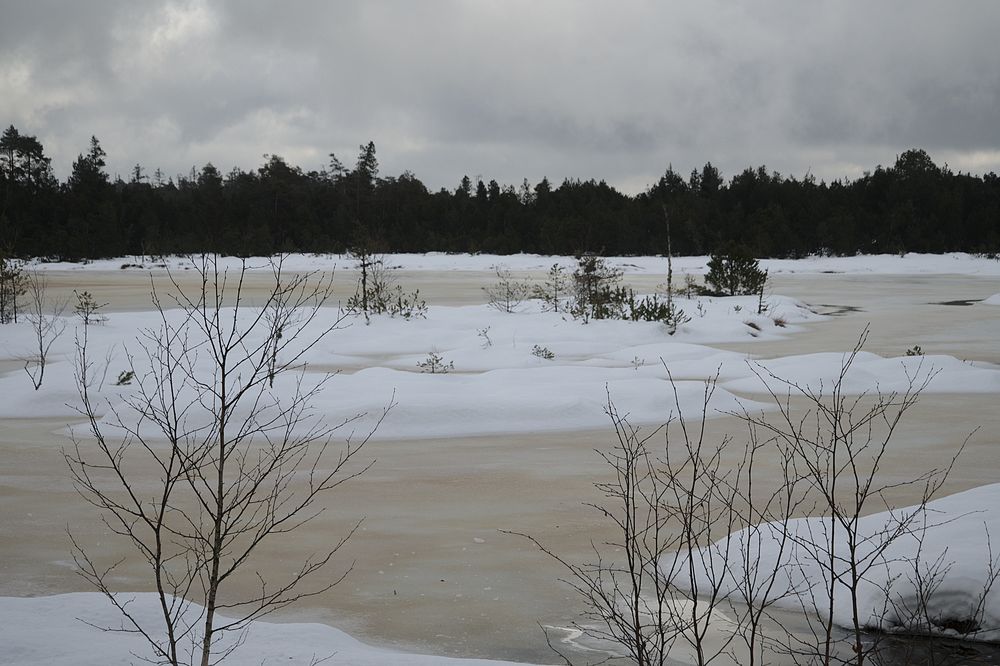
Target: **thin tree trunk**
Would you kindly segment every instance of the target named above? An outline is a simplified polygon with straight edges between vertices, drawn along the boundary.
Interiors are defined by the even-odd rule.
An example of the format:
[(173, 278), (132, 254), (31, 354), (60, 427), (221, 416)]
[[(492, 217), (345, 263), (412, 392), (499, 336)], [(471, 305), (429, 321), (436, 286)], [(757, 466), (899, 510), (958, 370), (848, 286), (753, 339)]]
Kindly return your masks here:
[(217, 475), (216, 499), (213, 540), (211, 554), (211, 567), (206, 608), (206, 615), (201, 666), (209, 666), (210, 662), (216, 604), (219, 581), (219, 571), (223, 545), (222, 528), (224, 508), (226, 445), (227, 402), (226, 387), (226, 363), (223, 358), (220, 369), (221, 382), (220, 393), (219, 434), (219, 457)]

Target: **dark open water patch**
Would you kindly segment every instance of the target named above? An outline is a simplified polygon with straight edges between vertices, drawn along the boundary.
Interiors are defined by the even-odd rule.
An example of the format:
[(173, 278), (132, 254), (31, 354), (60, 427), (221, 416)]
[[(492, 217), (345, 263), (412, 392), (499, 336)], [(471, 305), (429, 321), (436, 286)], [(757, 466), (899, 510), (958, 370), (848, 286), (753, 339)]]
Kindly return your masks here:
[(983, 301), (985, 299), (979, 298), (981, 299), (964, 299), (948, 301), (938, 302), (933, 302), (928, 304), (934, 305), (955, 306), (970, 306), (976, 303)]
[(861, 307), (849, 305), (827, 304), (810, 305), (813, 312), (823, 315), (836, 316), (843, 316), (864, 311)]
[(869, 662), (883, 666), (955, 666), (969, 664), (1000, 664), (1000, 645), (991, 643), (976, 642), (938, 637), (904, 636), (898, 635), (881, 634), (877, 636), (878, 644)]

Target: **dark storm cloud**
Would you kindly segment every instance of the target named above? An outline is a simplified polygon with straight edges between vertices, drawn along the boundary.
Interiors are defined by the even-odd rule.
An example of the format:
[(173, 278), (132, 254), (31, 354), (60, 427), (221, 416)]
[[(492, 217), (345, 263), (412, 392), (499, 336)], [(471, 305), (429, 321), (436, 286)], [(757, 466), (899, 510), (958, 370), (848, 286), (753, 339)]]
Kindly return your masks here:
[(992, 43), (993, 21), (998, 17), (994, 8), (969, 6), (952, 13), (953, 7), (930, 8), (917, 6), (909, 11), (877, 16), (877, 21), (860, 21), (855, 25), (845, 25), (843, 48), (837, 49), (835, 43), (822, 44), (815, 55), (798, 69), (792, 90), (799, 117), (794, 136), (803, 143), (842, 142), (897, 145), (901, 148), (917, 145), (932, 149), (972, 150), (998, 147), (995, 128), (1000, 120), (1000, 76), (998, 52)]
[(4, 2), (0, 27), (0, 121), (40, 136), (62, 177), (93, 133), (103, 141), (112, 171), (124, 174), (134, 163), (176, 174), (211, 161), (221, 168), (258, 166), (264, 153), (280, 154), (307, 169), (321, 167), (332, 150), (350, 164), (361, 141), (376, 140), (384, 174), (410, 169), (431, 186), (454, 186), (463, 174), (516, 183), (522, 179), (604, 178), (633, 192), (656, 180), (669, 163), (682, 172), (711, 160), (729, 176), (747, 166), (763, 164), (787, 174), (813, 173), (826, 178), (853, 176), (914, 146), (927, 148), (938, 162), (978, 172), (1000, 168), (1000, 51), (991, 32), (1000, 22), (1000, 2), (734, 3), (323, 2), (36, 2)]

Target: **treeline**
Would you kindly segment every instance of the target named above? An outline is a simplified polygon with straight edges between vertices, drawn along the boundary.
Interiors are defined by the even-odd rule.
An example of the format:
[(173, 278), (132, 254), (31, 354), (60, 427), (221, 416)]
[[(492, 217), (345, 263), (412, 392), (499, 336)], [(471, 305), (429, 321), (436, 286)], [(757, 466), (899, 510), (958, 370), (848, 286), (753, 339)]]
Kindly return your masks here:
[(907, 150), (890, 168), (879, 167), (857, 179), (818, 183), (814, 177), (786, 177), (762, 167), (745, 170), (727, 180), (710, 163), (684, 177), (670, 168), (649, 190), (630, 197), (601, 181), (567, 180), (555, 187), (546, 179), (533, 185), (525, 181), (518, 187), (464, 177), (453, 190), (430, 191), (413, 173), (381, 177), (374, 143), (363, 144), (351, 169), (332, 154), (327, 169), (307, 172), (275, 155), (254, 171), (234, 170), (224, 175), (210, 163), (184, 176), (168, 177), (136, 165), (126, 179), (108, 176), (104, 151), (96, 137), (77, 159), (66, 182), (57, 182), (40, 141), (10, 126), (0, 138), (0, 247), (9, 255), (72, 259), (210, 251), (234, 255), (260, 255), (278, 252), (338, 252), (361, 246), (378, 251), (533, 252), (549, 254), (657, 254), (667, 251), (664, 206), (670, 218), (672, 251), (676, 254), (705, 254), (739, 246), (759, 257), (791, 257), (820, 252), (836, 254), (963, 251), (996, 253), (1000, 248), (1000, 179), (994, 172), (981, 177), (954, 172), (935, 164), (924, 150)]

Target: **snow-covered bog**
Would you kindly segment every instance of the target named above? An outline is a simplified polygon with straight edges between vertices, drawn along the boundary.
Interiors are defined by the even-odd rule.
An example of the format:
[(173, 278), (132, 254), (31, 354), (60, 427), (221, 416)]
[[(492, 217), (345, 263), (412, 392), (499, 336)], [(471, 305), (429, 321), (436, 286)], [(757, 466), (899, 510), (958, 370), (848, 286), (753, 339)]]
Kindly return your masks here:
[[(867, 352), (859, 352), (853, 360), (850, 372), (841, 379), (839, 386), (841, 392), (846, 395), (879, 392), (884, 394), (905, 392), (909, 388), (919, 387), (925, 380), (929, 380), (924, 391), (932, 393), (989, 393), (1000, 392), (1000, 372), (993, 369), (977, 367), (950, 356), (941, 355), (909, 356), (886, 358)], [(827, 352), (814, 354), (791, 356), (754, 362), (758, 372), (726, 381), (724, 386), (731, 391), (750, 393), (771, 390), (779, 394), (784, 393), (789, 383), (819, 391), (825, 383), (828, 388), (839, 375), (845, 357), (844, 353)]]
[[(882, 274), (933, 274), (1000, 275), (1000, 260), (965, 253), (924, 254), (907, 253), (903, 255), (894, 254), (845, 256), (812, 256), (800, 259), (762, 259), (759, 264), (772, 275), (784, 273), (811, 274), (828, 272)], [(429, 252), (425, 253), (393, 253), (384, 255), (388, 265), (408, 271), (464, 271), (493, 272), (493, 266), (501, 265), (513, 271), (545, 272), (555, 263), (572, 267), (577, 261), (574, 257), (527, 254), (500, 255)], [(63, 262), (54, 263), (32, 262), (41, 270), (107, 271), (112, 270), (162, 270), (166, 268), (181, 270), (192, 267), (192, 261), (185, 257), (173, 256), (153, 258), (132, 256), (90, 261), (84, 264)], [(350, 270), (357, 264), (356, 258), (347, 254), (291, 254), (285, 256), (284, 267), (289, 271), (330, 270), (332, 266)], [(606, 257), (608, 264), (632, 275), (665, 274), (665, 258), (658, 256)], [(673, 257), (673, 269), (676, 275), (687, 273), (700, 276), (707, 272), (708, 256)], [(239, 269), (242, 261), (234, 256), (219, 259), (219, 268)], [(251, 269), (270, 270), (268, 259), (259, 257), (247, 260)]]
[[(142, 637), (134, 633), (106, 632), (102, 628), (116, 629), (122, 626), (121, 614), (99, 593), (74, 593), (34, 598), (0, 598), (0, 659), (8, 666), (125, 666), (153, 659), (154, 655)], [(389, 663), (409, 666), (516, 666), (511, 662), (463, 659), (405, 653), (369, 646), (332, 627), (313, 623), (271, 623), (259, 621), (250, 624), (244, 636), (245, 641), (224, 663), (238, 665), (269, 666), (280, 664), (323, 664), (347, 666), (382, 666)], [(147, 626), (157, 626), (160, 600), (155, 593), (119, 594), (130, 601), (129, 610)], [(187, 611), (196, 617), (201, 609), (193, 604)], [(230, 643), (237, 638), (238, 632), (229, 636)]]
[[(395, 394), (398, 407), (385, 422), (377, 437), (414, 438), (579, 429), (604, 426), (603, 409), (608, 389), (629, 408), (635, 422), (654, 423), (666, 418), (665, 363), (678, 380), (698, 382), (681, 393), (700, 401), (700, 382), (719, 371), (734, 378), (746, 373), (745, 354), (719, 351), (705, 345), (711, 342), (779, 338), (796, 332), (795, 323), (822, 319), (793, 299), (772, 297), (772, 308), (783, 313), (780, 325), (766, 315), (747, 314), (755, 298), (704, 298), (700, 315), (671, 335), (663, 324), (600, 319), (584, 324), (560, 313), (542, 312), (540, 303), (532, 302), (522, 313), (500, 313), (486, 306), (430, 307), (426, 319), (407, 320), (375, 315), (367, 326), (361, 317), (349, 317), (300, 357), (302, 373), (291, 372), (275, 379), (275, 397), (290, 393), (301, 378), (307, 387), (322, 380), (325, 373), (340, 371), (311, 402), (316, 411), (334, 421), (359, 414), (379, 415)], [(92, 401), (102, 411), (120, 407), (152, 370), (145, 350), (154, 348), (163, 322), (158, 311), (111, 313), (106, 323), (87, 327)], [(37, 416), (75, 418), (80, 401), (76, 384), (76, 336), (83, 334), (78, 319), (69, 317), (66, 332), (50, 350), (45, 381), (39, 391), (32, 391), (24, 373), (12, 371), (0, 376), (0, 391), (10, 399), (0, 402), (0, 417)], [(0, 330), (0, 358), (30, 358), (33, 333), (28, 324), (20, 323)], [(293, 355), (344, 315), (338, 308), (323, 308), (283, 353)], [(210, 379), (217, 370), (208, 349), (199, 345), (199, 331), (191, 330), (190, 370), (199, 377)], [(432, 352), (455, 368), (447, 374), (422, 374), (420, 364)], [(161, 316), (174, 330), (184, 322), (181, 310), (166, 310)], [(724, 412), (735, 407), (735, 398), (721, 390), (714, 408)], [(238, 326), (254, 320), (259, 310), (242, 308), (236, 321)], [(257, 330), (245, 341), (249, 349), (261, 344), (265, 331)], [(189, 404), (196, 396), (188, 385), (177, 396), (181, 404)], [(116, 385), (121, 371), (136, 373), (130, 384)], [(551, 350), (552, 358), (542, 358), (532, 352), (536, 346)], [(232, 312), (226, 309), (220, 319), (228, 321)], [(693, 304), (678, 298), (681, 308)]]
[[(856, 560), (870, 564), (859, 585), (859, 619), (863, 627), (893, 632), (938, 634), (991, 642), (1000, 641), (1000, 586), (994, 585), (1000, 551), (989, 535), (1000, 534), (1000, 484), (991, 484), (932, 501), (925, 508), (909, 507), (862, 517), (856, 526), (860, 545)], [(776, 571), (776, 581), (766, 600), (757, 595), (755, 603), (767, 602), (791, 610), (804, 609), (828, 618), (830, 576), (847, 581), (848, 562), (843, 554), (847, 535), (841, 524), (831, 524), (829, 516), (794, 519), (785, 526), (780, 521), (742, 530), (694, 555), (699, 584), (706, 587), (711, 585), (711, 568), (728, 571), (721, 581), (721, 593), (742, 600), (739, 577), (746, 571), (756, 571), (762, 576)], [(834, 585), (833, 623), (846, 629), (854, 626), (850, 593), (843, 581)], [(887, 543), (886, 537), (900, 521), (912, 518), (908, 529)], [(827, 557), (832, 539), (840, 553), (831, 572)], [(669, 555), (660, 564), (665, 570), (686, 559), (681, 555)], [(747, 543), (752, 545), (752, 562), (745, 557)], [(787, 528), (788, 539), (782, 549), (782, 536)], [(687, 584), (683, 576), (677, 584)]]
[[(276, 378), (274, 395), (279, 400), (293, 393), (299, 379), (309, 386), (325, 381), (324, 389), (312, 401), (312, 415), (335, 423), (361, 413), (371, 416), (350, 426), (364, 433), (391, 400), (396, 403), (375, 437), (405, 440), (608, 427), (604, 409), (609, 393), (634, 424), (662, 424), (677, 407), (688, 414), (701, 411), (705, 380), (717, 375), (721, 381), (708, 406), (708, 416), (764, 406), (735, 396), (777, 389), (768, 372), (804, 387), (830, 381), (841, 370), (845, 354), (833, 352), (768, 360), (755, 367), (748, 355), (710, 347), (715, 343), (782, 339), (824, 319), (795, 299), (771, 294), (766, 314), (758, 314), (756, 297), (675, 299), (690, 318), (672, 335), (659, 323), (597, 320), (584, 324), (560, 313), (543, 312), (539, 302), (528, 302), (520, 313), (500, 313), (484, 305), (454, 307), (430, 306), (426, 319), (350, 318), (302, 355), (300, 371)], [(910, 574), (939, 561), (951, 563), (930, 607), (938, 630), (945, 633), (979, 622), (972, 637), (995, 641), (1000, 614), (995, 593), (982, 584), (990, 575), (985, 523), (994, 535), (1000, 489), (990, 486), (934, 503), (929, 521), (936, 524), (920, 541), (911, 533), (892, 543), (883, 564), (870, 569), (862, 593), (865, 617), (873, 627), (905, 629), (917, 593)], [(99, 634), (74, 618), (116, 627), (121, 620), (100, 595), (65, 595), (48, 599), (0, 600), (0, 642), (10, 663), (129, 663), (129, 649), (141, 650), (130, 636)], [(92, 391), (104, 410), (120, 408), (151, 369), (142, 351), (143, 330), (156, 330), (162, 323), (158, 312), (112, 312), (107, 323), (88, 327), (89, 357), (96, 363)], [(946, 356), (887, 358), (861, 352), (841, 387), (846, 394), (907, 389), (912, 377), (936, 373), (927, 392), (1000, 391), (1000, 370), (972, 366)], [(274, 625), (258, 622), (251, 627), (247, 650), (257, 664), (268, 659), (309, 659), (337, 652), (333, 663), (474, 663), (377, 651), (320, 625)], [(44, 385), (36, 393), (18, 366), (0, 376), (0, 418), (42, 416), (70, 418), (78, 416), (73, 331), (80, 331), (77, 318), (67, 318), (67, 333), (52, 347)], [(1000, 274), (1000, 262), (962, 255), (813, 258), (796, 262), (762, 262), (772, 273), (865, 272)], [(777, 566), (785, 578), (777, 588), (823, 607), (821, 590), (809, 588), (822, 578), (818, 563), (791, 549), (778, 558), (774, 528), (765, 526), (757, 567)], [(498, 262), (520, 271), (543, 271), (556, 262), (572, 265), (572, 258), (429, 255), (393, 255), (389, 262), (410, 270), (488, 270)], [(0, 360), (14, 361), (31, 356), (32, 330), (23, 323), (0, 328)], [(830, 524), (820, 517), (790, 522), (797, 549), (803, 549)], [(286, 259), (285, 270), (329, 269), (332, 261), (353, 265), (348, 257), (293, 256)], [(627, 274), (663, 274), (663, 258), (612, 258)], [(338, 321), (343, 312), (325, 307), (302, 333), (303, 342)], [(705, 256), (674, 259), (675, 274), (704, 272)], [(200, 351), (190, 357), (192, 371), (211, 378), (214, 363)], [(39, 265), (39, 269), (119, 270), (113, 261), (82, 266)], [(451, 370), (446, 373), (423, 373), (421, 363), (433, 353)], [(890, 516), (864, 518), (860, 529), (875, 532)], [(190, 260), (170, 257), (164, 263), (173, 270), (190, 269)], [(135, 594), (135, 607), (154, 609), (154, 597)], [(843, 601), (838, 598), (833, 619), (847, 625)], [(132, 383), (117, 384), (115, 379), (126, 369), (136, 370)], [(250, 321), (260, 311), (244, 307), (240, 322)], [(172, 326), (180, 323), (179, 311), (162, 313)], [(678, 384), (675, 404), (667, 372)], [(265, 259), (248, 270), (271, 270)], [(790, 595), (780, 603), (802, 608)], [(99, 646), (82, 656), (80, 645)], [(532, 353), (542, 347), (551, 355)], [(195, 394), (178, 395), (185, 402)]]
[[(604, 428), (603, 408), (609, 390), (635, 423), (661, 423), (668, 417), (667, 369), (678, 382), (684, 411), (699, 409), (703, 382), (718, 373), (722, 380), (709, 413), (732, 411), (738, 406), (734, 393), (760, 393), (765, 387), (746, 354), (719, 350), (708, 345), (723, 342), (779, 339), (802, 330), (797, 324), (824, 320), (794, 299), (772, 295), (770, 315), (757, 315), (754, 297), (679, 299), (675, 302), (694, 316), (673, 335), (660, 323), (594, 319), (586, 325), (560, 313), (543, 312), (536, 301), (517, 314), (500, 313), (486, 306), (430, 306), (426, 319), (409, 320), (374, 315), (367, 326), (361, 317), (349, 317), (302, 356), (302, 373), (290, 372), (276, 378), (275, 397), (291, 393), (301, 378), (306, 388), (322, 380), (325, 373), (339, 371), (311, 401), (315, 413), (334, 422), (367, 413), (369, 427), (395, 395), (396, 405), (375, 437), (400, 439)], [(161, 324), (159, 312), (113, 312), (106, 324), (88, 327), (92, 400), (102, 410), (121, 406), (150, 370), (143, 348)], [(74, 374), (76, 370), (74, 335), (81, 333), (77, 318), (69, 318), (67, 331), (52, 348), (43, 386), (35, 392), (23, 372), (12, 371), (0, 376), (0, 417), (76, 417), (79, 401)], [(945, 355), (888, 359), (864, 352), (857, 357), (845, 391), (859, 393), (877, 386), (886, 392), (903, 386), (918, 369), (937, 372), (927, 391), (1000, 391), (1000, 371), (972, 366)], [(764, 369), (806, 386), (837, 375), (844, 354), (830, 352), (765, 361)], [(0, 356), (16, 359), (30, 356), (32, 332), (26, 323), (3, 326)], [(284, 353), (295, 354), (298, 348), (344, 315), (338, 308), (324, 308)], [(191, 352), (192, 369), (203, 378), (216, 371), (206, 348)], [(420, 365), (433, 352), (454, 369), (445, 374), (422, 373)], [(134, 369), (136, 377), (129, 385), (116, 385), (120, 372)], [(172, 309), (163, 313), (171, 327), (181, 324), (181, 312)], [(251, 321), (257, 310), (242, 308), (239, 321)], [(536, 346), (550, 350), (553, 358), (542, 358), (532, 352)], [(246, 343), (252, 348), (264, 333), (257, 331)], [(186, 405), (194, 394), (177, 396)]]

